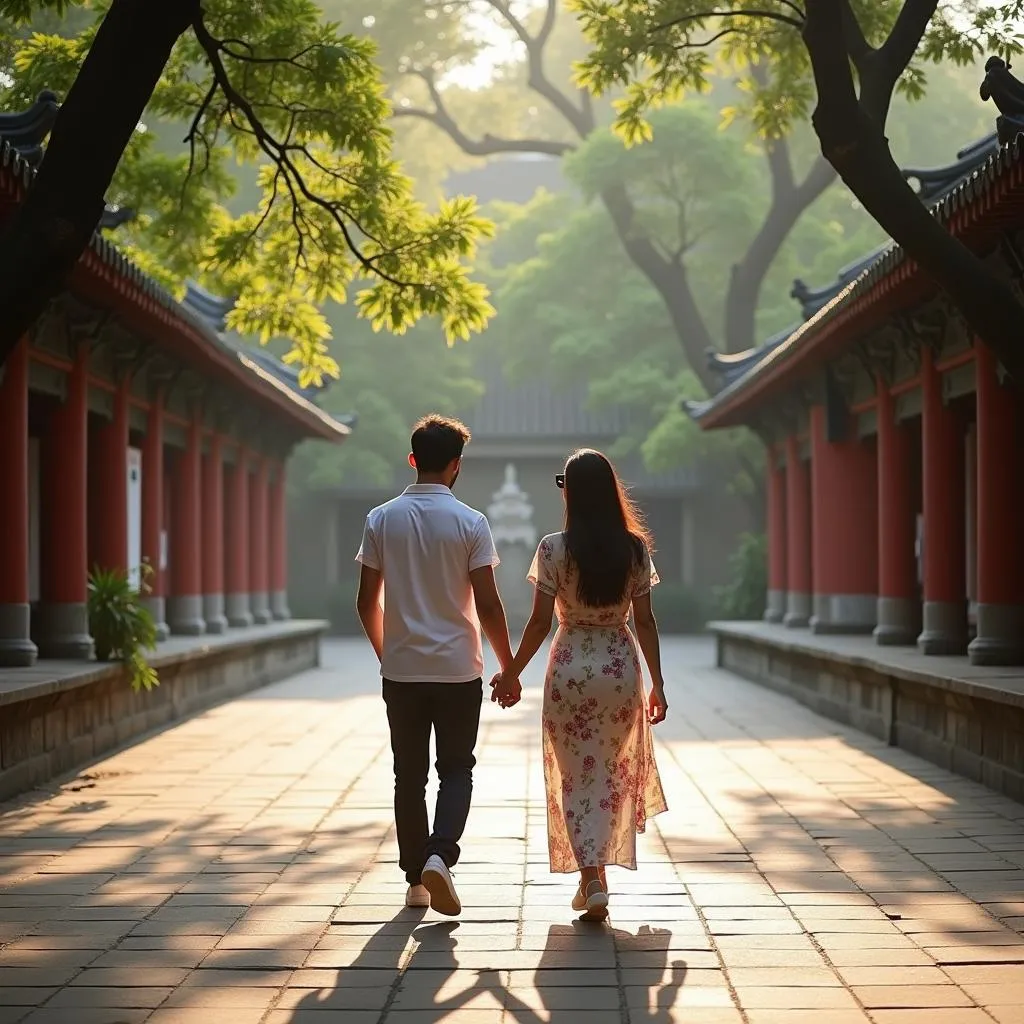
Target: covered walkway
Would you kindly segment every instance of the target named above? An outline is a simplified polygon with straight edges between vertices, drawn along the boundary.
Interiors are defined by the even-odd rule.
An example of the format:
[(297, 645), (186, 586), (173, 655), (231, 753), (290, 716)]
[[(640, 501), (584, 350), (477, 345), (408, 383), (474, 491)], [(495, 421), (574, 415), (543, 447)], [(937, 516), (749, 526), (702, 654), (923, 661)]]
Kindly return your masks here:
[(466, 909), (457, 923), (400, 908), (403, 892), (390, 825), (390, 758), (371, 658), (362, 643), (327, 644), (323, 668), (237, 699), (102, 761), (71, 782), (0, 807), (0, 1023), (307, 1024), (673, 1024), (861, 1024), (1024, 1024), (1024, 806), (816, 715), (789, 699), (715, 669), (709, 640), (667, 642), (670, 718), (660, 730), (659, 759), (671, 808), (642, 839), (642, 871), (613, 873), (611, 927), (572, 924), (572, 883), (547, 874), (543, 787), (538, 756), (539, 688), (513, 713), (485, 708), (474, 812), (457, 879)]

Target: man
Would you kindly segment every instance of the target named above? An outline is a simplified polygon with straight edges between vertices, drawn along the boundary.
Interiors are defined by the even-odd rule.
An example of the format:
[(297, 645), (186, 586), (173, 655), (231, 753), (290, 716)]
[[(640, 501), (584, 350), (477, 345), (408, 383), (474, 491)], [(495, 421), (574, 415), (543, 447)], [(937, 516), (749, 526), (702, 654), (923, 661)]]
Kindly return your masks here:
[[(406, 906), (431, 907), (444, 915), (457, 915), (462, 908), (449, 870), (456, 865), (471, 802), (474, 755), (482, 698), (483, 655), (480, 632), (481, 625), (503, 669), (512, 662), (506, 618), (495, 583), (494, 568), (499, 562), (486, 516), (457, 500), (452, 493), (470, 433), (461, 422), (434, 415), (418, 421), (412, 434), (409, 464), (416, 472), (416, 483), (368, 515), (357, 560), (361, 563), (357, 608), (362, 626), (380, 661), (394, 759), (396, 823), (401, 867), (409, 884)], [(429, 767), (430, 731), (435, 733), (436, 767), (440, 784), (432, 829), (429, 833), (425, 793)]]

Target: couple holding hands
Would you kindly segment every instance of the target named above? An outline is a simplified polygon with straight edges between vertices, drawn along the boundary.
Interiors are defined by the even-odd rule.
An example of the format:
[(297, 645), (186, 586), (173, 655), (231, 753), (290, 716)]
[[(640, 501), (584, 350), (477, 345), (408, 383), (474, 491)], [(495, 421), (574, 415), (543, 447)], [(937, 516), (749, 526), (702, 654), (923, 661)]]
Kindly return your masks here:
[[(664, 720), (667, 712), (657, 627), (650, 592), (658, 581), (643, 520), (604, 454), (586, 448), (573, 454), (555, 480), (565, 499), (564, 530), (542, 538), (528, 576), (535, 589), (533, 610), (514, 656), (493, 569), (499, 562), (486, 516), (457, 500), (453, 494), (469, 432), (459, 421), (430, 415), (413, 430), (409, 460), (418, 477), (400, 496), (369, 512), (358, 557), (361, 567), (357, 606), (362, 625), (379, 658), (394, 760), (396, 821), (400, 864), (409, 885), (405, 904), (456, 916), (462, 909), (452, 877), (469, 811), (483, 686), (482, 628), (502, 668), (492, 682), (492, 699), (505, 709), (521, 700), (520, 676), (547, 638), (555, 615), (559, 624), (550, 648), (544, 685), (542, 723), (550, 867), (553, 872), (581, 875), (571, 908), (597, 922), (608, 917), (607, 866), (636, 869), (636, 836), (666, 804), (654, 757), (651, 726)], [(425, 796), (432, 731), (440, 784), (432, 829), (428, 824)], [(639, 653), (643, 653), (653, 684), (646, 695)]]

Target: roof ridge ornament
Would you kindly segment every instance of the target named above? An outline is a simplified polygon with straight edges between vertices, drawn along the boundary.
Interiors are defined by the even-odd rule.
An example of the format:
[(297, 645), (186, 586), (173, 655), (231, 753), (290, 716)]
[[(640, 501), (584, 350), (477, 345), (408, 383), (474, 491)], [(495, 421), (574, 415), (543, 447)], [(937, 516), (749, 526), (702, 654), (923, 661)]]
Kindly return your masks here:
[(1024, 83), (1011, 73), (1011, 63), (998, 56), (991, 56), (985, 63), (985, 76), (980, 87), (980, 96), (983, 101), (993, 101), (1001, 115), (996, 120), (997, 133), (1000, 145), (1010, 145), (1024, 132)]

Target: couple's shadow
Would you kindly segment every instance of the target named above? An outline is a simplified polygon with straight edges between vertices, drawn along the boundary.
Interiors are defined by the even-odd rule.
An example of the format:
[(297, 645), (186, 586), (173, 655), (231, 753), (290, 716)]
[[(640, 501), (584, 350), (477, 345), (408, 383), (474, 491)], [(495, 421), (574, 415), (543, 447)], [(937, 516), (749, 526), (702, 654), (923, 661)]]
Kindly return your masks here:
[[(433, 1022), (458, 1021), (457, 1012), (473, 1005), (472, 1009), (505, 1009), (505, 1019), (520, 1024), (576, 1024), (590, 1010), (598, 1020), (627, 1003), (630, 1024), (671, 1024), (674, 1001), (686, 978), (687, 964), (678, 958), (669, 963), (669, 931), (643, 926), (635, 933), (578, 921), (568, 925), (551, 925), (537, 965), (529, 969), (509, 968), (510, 950), (470, 951), (471, 966), (460, 965), (458, 955), (459, 922), (422, 923), (424, 912), (403, 911), (373, 934), (349, 967), (339, 969), (334, 989), (310, 990), (295, 1007), (294, 1021), (305, 1020), (304, 1009), (414, 1010)], [(627, 966), (619, 968), (624, 953)]]

